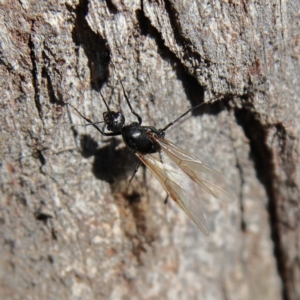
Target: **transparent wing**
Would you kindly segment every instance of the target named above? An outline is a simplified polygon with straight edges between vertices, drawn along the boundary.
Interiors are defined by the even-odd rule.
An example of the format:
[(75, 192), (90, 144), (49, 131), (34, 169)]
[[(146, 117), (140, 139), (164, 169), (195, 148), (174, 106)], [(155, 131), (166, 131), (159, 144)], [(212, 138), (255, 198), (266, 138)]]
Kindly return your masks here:
[(145, 164), (158, 180), (168, 194), (177, 204), (189, 217), (196, 225), (200, 229), (204, 235), (208, 236), (208, 230), (206, 222), (199, 202), (197, 202), (190, 196), (188, 192), (191, 188), (189, 182), (191, 182), (187, 175), (183, 173), (180, 169), (175, 169), (169, 165), (163, 164), (156, 158), (150, 154), (145, 154), (136, 153), (140, 160)]
[(153, 136), (155, 140), (170, 159), (176, 163), (189, 177), (205, 190), (216, 198), (221, 200), (225, 202), (231, 202), (236, 199), (233, 193), (229, 184), (225, 180), (223, 175), (219, 172), (214, 170), (207, 165), (196, 159), (192, 157), (187, 153), (181, 149), (175, 146), (174, 144), (167, 140)]

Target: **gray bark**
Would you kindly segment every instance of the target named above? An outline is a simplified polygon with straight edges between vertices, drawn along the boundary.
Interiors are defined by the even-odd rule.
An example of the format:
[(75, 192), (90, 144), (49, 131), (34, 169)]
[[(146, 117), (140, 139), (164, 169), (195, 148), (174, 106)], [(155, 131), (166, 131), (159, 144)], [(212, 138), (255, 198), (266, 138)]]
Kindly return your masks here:
[[(299, 1), (205, 1), (199, 0), (117, 1), (52, 1), (23, 1), (0, 5), (1, 146), (0, 257), (1, 299), (269, 299), (300, 300), (300, 210), (299, 206), (300, 50)], [(71, 104), (93, 121), (101, 121), (105, 107), (100, 96), (100, 90), (110, 107), (123, 110), (128, 122), (134, 120), (124, 100), (120, 80), (124, 85), (133, 107), (143, 118), (143, 123), (160, 128), (177, 117), (192, 105), (208, 102), (183, 122), (169, 130), (166, 137), (201, 160), (224, 173), (234, 189), (238, 200), (226, 205), (216, 200), (202, 203), (210, 233), (208, 238), (203, 236), (193, 223), (170, 200), (164, 205), (165, 192), (148, 170), (141, 168), (127, 190), (127, 184), (137, 162), (136, 156), (118, 139), (103, 137), (91, 126), (77, 126), (85, 123), (67, 103)]]

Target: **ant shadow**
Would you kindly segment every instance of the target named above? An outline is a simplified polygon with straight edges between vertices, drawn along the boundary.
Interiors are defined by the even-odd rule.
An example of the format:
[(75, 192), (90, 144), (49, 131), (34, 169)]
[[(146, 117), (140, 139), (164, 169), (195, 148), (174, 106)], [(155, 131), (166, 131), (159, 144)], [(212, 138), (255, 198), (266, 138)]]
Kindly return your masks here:
[[(125, 236), (131, 240), (133, 244), (133, 248), (139, 262), (143, 264), (140, 254), (146, 251), (145, 245), (150, 245), (155, 240), (159, 230), (153, 225), (153, 221), (149, 220), (145, 212), (149, 210), (149, 206), (147, 186), (145, 180), (145, 172), (141, 179), (134, 180), (129, 184), (129, 179), (134, 173), (136, 167), (139, 161), (133, 151), (124, 145), (120, 147), (121, 141), (115, 138), (109, 138), (101, 148), (98, 147), (98, 143), (89, 135), (82, 135), (80, 139), (81, 155), (85, 158), (95, 157), (92, 167), (92, 172), (97, 179), (102, 180), (110, 184), (111, 191), (114, 196), (116, 204), (120, 212), (122, 226)], [(134, 224), (135, 229), (134, 233), (131, 232)], [(145, 167), (141, 166), (143, 169), (145, 171)]]
[(133, 152), (127, 147), (118, 147), (122, 142), (115, 138), (111, 138), (106, 141), (106, 145), (100, 148), (98, 147), (98, 143), (92, 138), (88, 135), (82, 135), (80, 139), (81, 154), (84, 158), (88, 158), (94, 155), (94, 161), (92, 167), (92, 171), (94, 175), (97, 179), (102, 180), (112, 185), (124, 180), (128, 181), (129, 176), (133, 174), (135, 168), (138, 162), (138, 159)]

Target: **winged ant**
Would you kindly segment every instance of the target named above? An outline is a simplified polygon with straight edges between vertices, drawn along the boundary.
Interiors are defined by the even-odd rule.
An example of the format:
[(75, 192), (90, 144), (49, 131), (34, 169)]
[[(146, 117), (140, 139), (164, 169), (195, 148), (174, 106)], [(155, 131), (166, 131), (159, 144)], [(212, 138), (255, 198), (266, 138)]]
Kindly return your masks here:
[[(137, 122), (126, 124), (124, 114), (119, 111), (111, 111), (101, 92), (100, 93), (102, 99), (108, 111), (103, 113), (104, 125), (102, 130), (93, 122), (84, 116), (73, 106), (69, 104), (78, 114), (104, 136), (122, 136), (124, 143), (133, 150), (136, 155), (140, 160), (131, 179), (132, 179), (138, 168), (143, 162), (158, 180), (166, 192), (206, 236), (209, 234), (206, 222), (198, 201), (189, 195), (190, 185), (187, 183), (192, 180), (208, 193), (213, 196), (225, 202), (235, 201), (235, 197), (232, 193), (222, 174), (206, 165), (183, 150), (177, 147), (165, 138), (165, 131), (180, 120), (190, 112), (204, 103), (198, 105), (189, 109), (173, 121), (169, 123), (160, 130), (152, 126), (142, 126), (142, 117), (133, 109), (127, 96), (122, 81), (120, 81), (124, 96), (132, 114), (136, 116)], [(163, 162), (162, 153), (166, 154), (169, 159), (175, 163), (179, 168), (175, 168)], [(159, 157), (154, 155), (158, 153)]]

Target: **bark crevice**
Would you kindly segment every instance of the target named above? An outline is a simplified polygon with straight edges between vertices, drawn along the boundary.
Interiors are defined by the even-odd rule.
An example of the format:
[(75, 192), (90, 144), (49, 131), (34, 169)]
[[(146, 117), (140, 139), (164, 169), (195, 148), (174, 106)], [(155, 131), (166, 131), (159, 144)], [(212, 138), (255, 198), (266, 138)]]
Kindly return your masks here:
[(287, 287), (287, 272), (286, 259), (280, 235), (280, 225), (279, 227), (280, 219), (278, 214), (280, 202), (276, 185), (277, 178), (275, 172), (275, 168), (273, 160), (274, 156), (272, 151), (267, 144), (267, 132), (268, 128), (260, 122), (260, 116), (254, 111), (250, 104), (240, 109), (235, 109), (235, 115), (238, 124), (242, 126), (246, 136), (250, 140), (251, 157), (254, 163), (257, 177), (264, 186), (268, 199), (267, 208), (269, 215), (270, 228), (271, 232), (271, 237), (274, 247), (274, 256), (276, 260), (277, 270), (282, 282), (282, 299), (286, 300), (290, 299)]

